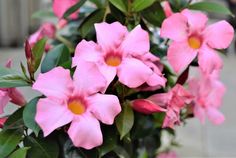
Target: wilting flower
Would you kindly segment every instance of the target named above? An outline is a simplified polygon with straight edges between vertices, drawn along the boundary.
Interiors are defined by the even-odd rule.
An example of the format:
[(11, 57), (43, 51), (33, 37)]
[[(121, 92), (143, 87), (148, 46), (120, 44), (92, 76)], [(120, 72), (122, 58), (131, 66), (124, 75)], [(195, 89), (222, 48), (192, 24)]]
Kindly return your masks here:
[[(17, 105), (21, 106), (25, 105), (26, 102), (22, 94), (15, 88), (0, 88), (0, 114), (2, 114), (5, 107), (9, 101)], [(6, 65), (7, 68), (10, 68), (11, 66), (11, 62), (12, 64), (11, 60), (9, 60)]]
[[(41, 39), (46, 37), (51, 39), (55, 38), (56, 30), (56, 28), (54, 24), (49, 22), (45, 22), (47, 23), (42, 24), (42, 26), (34, 33), (30, 36), (28, 40), (30, 44), (31, 48), (32, 47), (40, 40), (41, 40)], [(52, 46), (50, 44), (46, 44), (45, 49), (46, 51), (50, 50)]]
[(3, 127), (5, 122), (6, 122), (7, 118), (5, 116), (4, 118), (0, 118), (0, 128), (2, 128)]
[(147, 59), (143, 60), (143, 56), (150, 54), (149, 51), (150, 46), (148, 33), (138, 26), (129, 33), (126, 27), (117, 22), (110, 24), (104, 22), (99, 24), (95, 24), (97, 39), (98, 44), (91, 41), (89, 42), (84, 40), (77, 45), (72, 65), (76, 66), (79, 61), (83, 60), (95, 62), (98, 66), (100, 70), (107, 80), (107, 87), (115, 77), (117, 75), (120, 82), (127, 86), (131, 88), (136, 88), (140, 86), (145, 83), (151, 86), (164, 86), (166, 80), (160, 72), (157, 66), (152, 63), (152, 67), (150, 67), (151, 61)]
[(78, 64), (77, 68), (74, 73), (73, 80), (71, 78), (70, 71), (60, 67), (55, 68), (48, 72), (40, 75), (33, 85), (33, 89), (40, 91), (46, 96), (46, 98), (40, 99), (37, 104), (36, 121), (44, 132), (44, 136), (46, 136), (59, 127), (63, 126), (71, 122), (68, 133), (75, 146), (89, 149), (101, 145), (103, 141), (100, 126), (98, 119), (103, 123), (109, 125), (113, 124), (114, 119), (121, 110), (120, 104), (118, 98), (113, 95), (107, 95), (98, 93), (99, 91), (103, 91), (106, 85), (106, 81), (102, 74), (99, 71), (95, 63), (83, 62), (82, 61), (76, 64)]
[(207, 16), (201, 13), (197, 12), (193, 12), (185, 8), (181, 13), (176, 13), (171, 16), (164, 21), (162, 25), (161, 32), (161, 36), (169, 38), (173, 41), (168, 49), (167, 57), (174, 70), (178, 73), (188, 66), (196, 57), (198, 54), (198, 61), (199, 65), (204, 72), (210, 73), (216, 69), (221, 69), (222, 65), (222, 61), (214, 49), (223, 49), (227, 48), (230, 44), (233, 38), (234, 34), (234, 30), (230, 24), (225, 21), (221, 21), (216, 23), (209, 26), (206, 26), (208, 20)]
[(225, 92), (225, 88), (223, 84), (219, 81), (218, 76), (219, 71), (215, 71), (211, 74), (205, 74), (201, 72), (201, 77), (199, 78), (194, 78), (189, 81), (189, 88), (191, 92), (195, 97), (194, 101), (193, 102), (193, 111), (195, 116), (203, 123), (205, 122), (206, 117), (208, 117), (211, 122), (217, 125), (223, 123), (225, 119), (223, 114), (219, 111), (219, 107), (220, 107), (222, 103), (222, 99)]
[(177, 154), (173, 151), (168, 151), (170, 152), (164, 152), (158, 155), (156, 158), (178, 158)]
[(162, 4), (163, 9), (166, 17), (168, 17), (172, 15), (173, 13), (172, 9), (171, 8), (170, 3), (167, 1), (163, 1)]

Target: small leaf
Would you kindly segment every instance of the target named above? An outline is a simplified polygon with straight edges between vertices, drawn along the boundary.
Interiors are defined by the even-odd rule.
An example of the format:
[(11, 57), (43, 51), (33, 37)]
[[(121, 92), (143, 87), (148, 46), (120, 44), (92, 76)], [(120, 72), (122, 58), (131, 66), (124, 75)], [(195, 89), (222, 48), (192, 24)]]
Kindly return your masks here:
[(46, 40), (44, 37), (43, 39), (39, 40), (34, 46), (32, 50), (33, 55), (34, 59), (34, 72), (36, 72), (41, 62), (42, 57), (45, 50)]
[(55, 67), (60, 65), (63, 64), (69, 60), (70, 60), (70, 54), (69, 49), (63, 44), (61, 44), (54, 47), (54, 48), (47, 53), (42, 63), (41, 70), (42, 73), (48, 72), (49, 71)]
[(120, 139), (123, 139), (124, 136), (129, 133), (129, 132), (133, 126), (134, 122), (134, 114), (132, 109), (130, 105), (128, 104), (130, 103), (124, 103), (123, 109), (121, 113), (120, 113), (116, 119), (116, 126), (120, 134)]
[(134, 12), (138, 12), (152, 5), (155, 1), (156, 0), (134, 0), (132, 4), (132, 8)]
[(189, 6), (188, 8), (190, 9), (204, 11), (216, 13), (228, 15), (233, 15), (231, 11), (226, 7), (220, 4), (212, 2), (203, 2), (205, 1), (202, 2), (194, 3), (190, 5)]
[(42, 19), (45, 18), (43, 19), (48, 18), (55, 18), (55, 16), (53, 12), (54, 11), (48, 10), (40, 10), (34, 13), (33, 14), (31, 17), (31, 18), (36, 19)]
[(0, 87), (4, 88), (11, 87), (16, 87), (27, 86), (29, 85), (26, 81), (25, 77), (19, 74), (19, 72), (15, 71), (15, 70), (4, 67), (0, 67)]
[(36, 109), (37, 103), (39, 99), (40, 98), (36, 98), (32, 99), (27, 105), (26, 103), (23, 113), (23, 118), (25, 125), (26, 126), (34, 132), (37, 137), (40, 130), (40, 127), (38, 125), (35, 121)]
[(109, 2), (113, 4), (113, 5), (124, 13), (127, 13), (128, 7), (128, 5), (127, 0), (109, 0)]
[(98, 9), (96, 10), (89, 15), (81, 24), (79, 28), (79, 32), (81, 33), (82, 37), (84, 37), (90, 32), (93, 27), (94, 29), (94, 24), (102, 21), (105, 13), (105, 10), (103, 9)]
[(23, 132), (22, 130), (4, 130), (0, 132), (0, 157), (3, 158), (4, 158), (12, 152), (20, 142), (22, 138)]
[(12, 153), (9, 157), (10, 158), (26, 158), (27, 152), (29, 149), (29, 147), (23, 147), (25, 148), (21, 148)]
[(87, 0), (80, 0), (80, 1), (71, 7), (65, 12), (63, 16), (65, 19), (78, 10)]

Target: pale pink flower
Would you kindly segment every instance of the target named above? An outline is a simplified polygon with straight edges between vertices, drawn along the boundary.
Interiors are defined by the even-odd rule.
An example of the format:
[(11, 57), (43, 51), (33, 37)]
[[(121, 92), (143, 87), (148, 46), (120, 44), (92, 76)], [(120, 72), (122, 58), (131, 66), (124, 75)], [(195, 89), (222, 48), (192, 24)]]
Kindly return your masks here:
[(54, 130), (71, 122), (68, 132), (70, 138), (75, 146), (90, 149), (102, 144), (103, 140), (99, 122), (100, 121), (105, 124), (112, 125), (116, 116), (122, 110), (118, 99), (115, 95), (101, 94), (97, 92), (103, 91), (106, 85), (106, 81), (102, 74), (99, 71), (95, 63), (87, 62), (82, 62), (82, 61), (76, 64), (78, 64), (77, 68), (74, 73), (72, 81), (70, 74), (70, 71), (60, 67), (55, 68), (48, 72), (40, 75), (33, 85), (33, 89), (37, 90), (43, 93), (46, 97), (38, 101), (36, 115), (36, 121), (43, 131), (45, 136), (49, 135)]
[(172, 88), (169, 92), (165, 93), (161, 93), (153, 95), (154, 96), (149, 97), (149, 100), (162, 107), (166, 109), (167, 109), (166, 114), (166, 116), (164, 120), (163, 127), (167, 127), (174, 128), (174, 125), (180, 123), (180, 110), (184, 108), (185, 104), (189, 104), (192, 101), (193, 97), (188, 91), (184, 89), (181, 85), (177, 84), (176, 86)]
[(163, 1), (162, 4), (163, 9), (166, 17), (168, 17), (172, 15), (173, 14), (174, 14), (172, 10), (169, 2), (167, 1)]
[(170, 152), (164, 152), (158, 155), (156, 158), (178, 158), (177, 154), (173, 151), (168, 151)]
[[(107, 80), (107, 87), (115, 77), (117, 75), (120, 82), (127, 86), (131, 88), (136, 88), (146, 83), (150, 86), (164, 86), (166, 81), (166, 80), (158, 69), (160, 68), (150, 61), (154, 60), (152, 59), (148, 59), (151, 53), (149, 52), (150, 46), (148, 33), (139, 26), (136, 27), (129, 33), (126, 27), (117, 22), (110, 24), (104, 22), (99, 24), (95, 24), (97, 39), (98, 44), (91, 41), (89, 42), (84, 40), (79, 43), (76, 48), (75, 55), (73, 58), (72, 65), (75, 66), (77, 65), (78, 61), (83, 60), (95, 62), (99, 67), (100, 70)], [(145, 55), (148, 57), (147, 59), (143, 59)], [(153, 59), (158, 61), (159, 59)]]
[[(54, 13), (59, 19), (63, 19), (63, 16), (66, 11), (71, 7), (80, 1), (78, 0), (54, 0), (53, 3), (53, 11)], [(73, 19), (74, 19), (78, 18), (78, 14), (79, 10), (70, 15), (70, 18)]]
[(193, 111), (195, 116), (203, 123), (205, 122), (206, 117), (208, 117), (211, 122), (217, 125), (223, 123), (225, 119), (223, 114), (219, 111), (220, 105), (221, 107), (223, 97), (226, 89), (225, 88), (223, 84), (219, 81), (218, 76), (219, 76), (218, 71), (214, 71), (214, 72), (210, 74), (206, 74), (202, 72), (200, 78), (194, 78), (189, 81), (189, 88), (191, 92), (195, 97), (194, 101), (193, 102)]
[[(26, 102), (22, 94), (15, 88), (0, 88), (0, 113), (1, 115), (4, 111), (5, 106), (6, 106), (9, 101), (15, 104), (20, 106), (24, 106), (26, 103)], [(8, 68), (12, 67), (11, 66), (12, 61), (10, 60), (6, 63), (6, 67)]]
[(5, 121), (6, 123), (7, 118), (5, 116), (4, 118), (0, 118), (0, 128), (3, 128)]
[(232, 26), (228, 22), (224, 21), (220, 21), (212, 25), (206, 26), (208, 20), (207, 16), (199, 12), (195, 12), (185, 9), (180, 13), (176, 13), (171, 16), (164, 21), (162, 25), (161, 32), (161, 36), (169, 38), (173, 41), (168, 49), (167, 56), (169, 62), (172, 66), (174, 70), (178, 73), (188, 66), (198, 55), (198, 62), (200, 66), (204, 72), (211, 73), (215, 69), (221, 69), (222, 65), (222, 61), (214, 49), (223, 49), (227, 48), (230, 44), (233, 38), (234, 34), (234, 30)]

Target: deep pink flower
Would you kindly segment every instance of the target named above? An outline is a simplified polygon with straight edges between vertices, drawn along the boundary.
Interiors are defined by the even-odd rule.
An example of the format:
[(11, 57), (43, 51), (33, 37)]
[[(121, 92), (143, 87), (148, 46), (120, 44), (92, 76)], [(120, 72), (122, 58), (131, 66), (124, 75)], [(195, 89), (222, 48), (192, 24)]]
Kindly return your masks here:
[(154, 96), (149, 97), (149, 100), (155, 103), (155, 104), (167, 109), (166, 116), (163, 125), (163, 127), (168, 127), (173, 128), (175, 124), (179, 124), (180, 122), (180, 110), (186, 105), (184, 104), (188, 104), (192, 101), (193, 97), (188, 91), (184, 89), (181, 85), (177, 84), (176, 86), (172, 88), (169, 92), (165, 93), (161, 93), (153, 95)]
[(210, 74), (206, 74), (202, 72), (201, 73), (201, 77), (199, 78), (194, 78), (189, 81), (189, 88), (191, 92), (195, 97), (194, 102), (193, 100), (194, 108), (194, 115), (203, 123), (205, 122), (205, 118), (208, 117), (211, 122), (217, 125), (223, 123), (225, 119), (223, 114), (219, 111), (219, 107), (221, 106), (223, 96), (225, 92), (225, 88), (223, 84), (219, 81), (218, 76), (219, 76), (218, 71), (214, 71), (214, 72)]
[(171, 8), (170, 3), (167, 1), (163, 1), (165, 2), (162, 2), (164, 12), (166, 17), (168, 17), (172, 15), (173, 13), (172, 9)]
[(156, 158), (178, 158), (177, 154), (173, 151), (168, 151), (170, 152), (164, 152), (158, 155)]
[[(56, 16), (60, 19), (62, 19), (64, 14), (68, 9), (80, 1), (78, 0), (54, 0), (53, 3), (53, 11)], [(74, 19), (78, 18), (78, 14), (79, 10), (70, 15), (70, 18), (73, 19)]]
[(107, 95), (98, 93), (99, 91), (103, 91), (106, 85), (106, 81), (102, 74), (99, 71), (95, 63), (88, 62), (84, 62), (80, 61), (78, 65), (72, 80), (70, 76), (70, 71), (60, 67), (55, 68), (48, 72), (40, 75), (33, 85), (33, 89), (40, 91), (46, 96), (46, 98), (40, 99), (37, 105), (36, 121), (44, 132), (44, 136), (46, 136), (59, 127), (63, 126), (71, 122), (68, 133), (75, 146), (90, 149), (95, 147), (101, 145), (103, 141), (99, 121), (105, 124), (111, 125), (114, 121), (114, 119), (118, 113), (120, 113), (121, 109), (119, 101), (117, 97), (113, 95)]
[(221, 21), (216, 23), (209, 26), (206, 26), (208, 20), (207, 16), (201, 13), (192, 11), (185, 9), (180, 13), (176, 13), (171, 16), (164, 21), (162, 25), (161, 32), (161, 36), (169, 38), (173, 41), (168, 49), (167, 57), (169, 62), (172, 66), (174, 70), (178, 73), (188, 66), (198, 55), (198, 61), (199, 65), (204, 72), (210, 73), (216, 69), (221, 69), (222, 65), (222, 61), (214, 49), (223, 49), (227, 48), (230, 44), (233, 38), (234, 34), (234, 29), (229, 23), (225, 21)]
[(5, 116), (4, 118), (0, 118), (0, 128), (3, 128), (5, 121), (6, 123), (7, 118)]
[[(99, 24), (95, 24), (97, 39), (98, 44), (91, 41), (89, 42), (84, 40), (77, 45), (74, 58), (73, 59), (72, 65), (75, 66), (77, 65), (78, 61), (83, 60), (95, 62), (99, 67), (100, 70), (107, 80), (107, 87), (115, 77), (117, 75), (120, 82), (127, 86), (131, 88), (136, 88), (146, 83), (150, 86), (164, 86), (166, 81), (166, 80), (158, 69), (158, 66), (151, 62), (154, 59), (148, 59), (150, 55), (149, 50), (150, 46), (148, 33), (138, 26), (129, 33), (126, 27), (117, 22), (110, 24), (104, 22)], [(148, 57), (147, 59), (143, 59), (145, 55)]]

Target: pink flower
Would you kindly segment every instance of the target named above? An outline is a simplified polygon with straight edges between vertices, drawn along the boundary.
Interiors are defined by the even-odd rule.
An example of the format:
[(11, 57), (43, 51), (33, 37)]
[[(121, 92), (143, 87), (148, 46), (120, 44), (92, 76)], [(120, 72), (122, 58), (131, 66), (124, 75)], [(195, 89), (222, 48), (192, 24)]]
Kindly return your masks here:
[[(146, 83), (150, 86), (164, 86), (166, 81), (156, 64), (152, 63), (153, 57), (149, 52), (150, 45), (148, 33), (138, 26), (129, 33), (126, 27), (117, 22), (110, 24), (104, 22), (99, 24), (95, 24), (97, 39), (98, 44), (91, 41), (89, 42), (84, 40), (77, 45), (74, 58), (71, 65), (76, 66), (79, 61), (82, 60), (90, 61), (94, 62), (98, 65), (100, 70), (107, 80), (107, 87), (115, 77), (117, 75), (120, 82), (127, 86), (131, 88), (136, 88)], [(145, 55), (149, 58), (143, 59)], [(157, 57), (153, 60), (159, 60)], [(152, 56), (151, 59), (147, 56)]]
[[(26, 103), (26, 102), (22, 94), (15, 88), (0, 88), (0, 113), (1, 115), (4, 111), (5, 106), (6, 106), (9, 101), (15, 104), (20, 106), (24, 106)], [(6, 63), (6, 67), (8, 68), (12, 67), (11, 66), (12, 61), (10, 60)]]
[(167, 57), (169, 62), (172, 66), (174, 70), (178, 73), (188, 66), (198, 55), (198, 62), (203, 71), (209, 73), (216, 69), (221, 69), (222, 65), (222, 61), (214, 49), (223, 49), (227, 48), (230, 44), (233, 38), (234, 34), (234, 30), (230, 24), (225, 21), (221, 21), (211, 25), (207, 27), (206, 26), (208, 20), (207, 16), (201, 13), (197, 12), (193, 12), (187, 9), (186, 9), (179, 13), (174, 14), (165, 20), (162, 25), (161, 32), (161, 36), (169, 38), (174, 41), (171, 43), (167, 53)]
[(4, 118), (0, 118), (0, 128), (3, 128), (5, 121), (6, 123), (7, 118), (5, 116)]
[(205, 118), (208, 117), (211, 122), (217, 125), (223, 123), (225, 119), (223, 114), (218, 110), (221, 105), (223, 96), (225, 92), (225, 88), (223, 84), (218, 80), (218, 71), (215, 71), (211, 74), (205, 74), (201, 71), (201, 77), (199, 78), (194, 78), (189, 81), (189, 88), (191, 92), (195, 97), (194, 102), (193, 100), (194, 109), (193, 111), (195, 116), (203, 123), (205, 122)]
[(158, 154), (160, 155), (155, 158), (178, 158), (177, 154), (173, 151), (168, 151), (170, 152), (164, 152), (160, 154)]
[[(78, 0), (54, 0), (53, 3), (53, 11), (56, 16), (60, 19), (63, 19), (63, 16), (66, 11), (71, 7), (80, 1)], [(78, 18), (78, 14), (79, 10), (74, 13), (70, 15), (71, 20), (72, 19), (74, 19)]]
[(44, 136), (48, 135), (54, 130), (71, 122), (68, 133), (75, 146), (90, 149), (102, 144), (103, 140), (99, 122), (100, 121), (105, 124), (111, 125), (114, 121), (114, 119), (118, 113), (120, 113), (121, 109), (119, 101), (117, 97), (113, 95), (107, 95), (98, 93), (99, 91), (103, 91), (106, 85), (106, 81), (94, 63), (88, 62), (79, 62), (76, 70), (73, 76), (73, 81), (70, 76), (70, 71), (60, 67), (55, 68), (48, 72), (40, 75), (33, 85), (33, 89), (40, 91), (46, 96), (46, 98), (40, 99), (37, 105), (36, 121), (44, 132)]
[[(52, 23), (46, 22), (48, 23), (45, 23), (34, 33), (29, 37), (29, 42), (31, 47), (32, 47), (40, 40), (45, 37), (52, 39), (55, 38), (56, 30), (56, 26)], [(50, 50), (52, 46), (48, 44), (46, 44), (46, 48), (45, 49), (46, 51)]]
[(177, 84), (176, 86), (171, 89), (168, 93), (164, 93), (156, 94), (150, 97), (149, 96), (149, 100), (155, 103), (155, 104), (167, 109), (166, 116), (163, 125), (163, 127), (168, 127), (173, 128), (175, 124), (179, 124), (180, 122), (180, 110), (186, 105), (184, 104), (188, 104), (192, 101), (193, 97), (188, 91), (184, 89), (181, 85)]
[(163, 9), (166, 16), (167, 17), (172, 16), (170, 15), (174, 14), (172, 10), (169, 2), (167, 1), (163, 1), (165, 2), (162, 2)]

